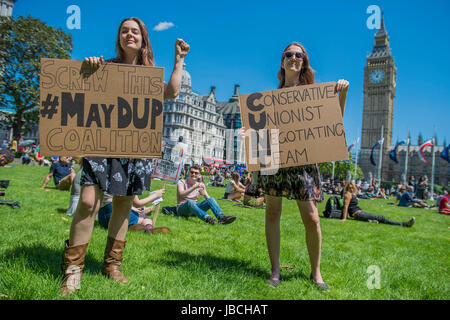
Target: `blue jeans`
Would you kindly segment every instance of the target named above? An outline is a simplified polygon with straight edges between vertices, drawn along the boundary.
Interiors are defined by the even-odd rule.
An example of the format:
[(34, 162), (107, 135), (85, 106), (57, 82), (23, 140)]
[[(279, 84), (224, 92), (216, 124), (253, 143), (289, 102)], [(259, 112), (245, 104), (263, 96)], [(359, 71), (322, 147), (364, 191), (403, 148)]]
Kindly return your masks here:
[[(103, 228), (108, 229), (109, 222), (112, 215), (112, 201), (99, 209), (98, 214), (98, 221), (99, 223)], [(131, 210), (130, 213), (129, 221), (128, 225), (130, 226), (138, 223), (139, 215), (137, 211)]]
[(205, 222), (210, 217), (206, 211), (209, 209), (211, 209), (214, 215), (219, 219), (225, 216), (217, 203), (213, 197), (208, 199), (201, 202), (197, 203), (192, 200), (188, 200), (180, 205), (177, 210), (177, 216), (182, 216), (187, 217), (192, 216), (196, 216)]

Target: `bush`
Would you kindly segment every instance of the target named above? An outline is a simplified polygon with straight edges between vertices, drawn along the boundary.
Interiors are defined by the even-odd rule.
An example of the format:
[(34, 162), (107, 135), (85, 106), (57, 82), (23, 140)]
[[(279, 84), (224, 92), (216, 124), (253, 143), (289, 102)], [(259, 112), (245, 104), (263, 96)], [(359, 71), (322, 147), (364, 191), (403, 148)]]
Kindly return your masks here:
[(399, 182), (387, 181), (382, 181), (380, 185), (381, 188), (389, 189), (393, 186), (395, 187), (399, 184), (400, 184)]

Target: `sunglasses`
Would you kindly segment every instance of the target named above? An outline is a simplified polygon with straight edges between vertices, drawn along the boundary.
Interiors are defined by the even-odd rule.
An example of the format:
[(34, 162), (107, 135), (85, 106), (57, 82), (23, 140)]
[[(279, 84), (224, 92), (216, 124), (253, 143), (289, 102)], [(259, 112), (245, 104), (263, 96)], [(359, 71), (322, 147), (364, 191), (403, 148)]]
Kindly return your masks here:
[(190, 174), (195, 175), (197, 175), (201, 173), (199, 172), (194, 172), (190, 171)]
[(285, 57), (290, 58), (295, 55), (295, 56), (297, 59), (301, 59), (305, 57), (305, 54), (304, 54), (300, 52), (294, 52), (296, 53), (292, 52), (288, 51), (289, 52), (285, 52), (284, 55)]

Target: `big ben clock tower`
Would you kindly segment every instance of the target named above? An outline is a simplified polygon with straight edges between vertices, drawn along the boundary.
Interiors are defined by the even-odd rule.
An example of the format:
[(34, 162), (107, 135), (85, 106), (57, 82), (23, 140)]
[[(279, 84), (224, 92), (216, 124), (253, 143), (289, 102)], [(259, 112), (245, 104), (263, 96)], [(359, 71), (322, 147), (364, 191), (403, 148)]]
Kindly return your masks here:
[[(384, 24), (384, 17), (382, 16), (380, 27), (375, 35), (375, 43), (372, 52), (368, 55), (364, 71), (364, 91), (363, 114), (361, 144), (360, 166), (367, 180), (371, 171), (374, 178), (376, 177), (377, 167), (373, 166), (370, 161), (371, 148), (381, 138), (381, 129), (383, 126), (383, 155), (386, 155), (386, 150), (392, 145), (393, 111), (393, 106), (396, 84), (396, 69), (389, 45), (389, 39)], [(375, 161), (378, 165), (379, 146), (374, 154)], [(385, 164), (386, 159), (382, 158)]]

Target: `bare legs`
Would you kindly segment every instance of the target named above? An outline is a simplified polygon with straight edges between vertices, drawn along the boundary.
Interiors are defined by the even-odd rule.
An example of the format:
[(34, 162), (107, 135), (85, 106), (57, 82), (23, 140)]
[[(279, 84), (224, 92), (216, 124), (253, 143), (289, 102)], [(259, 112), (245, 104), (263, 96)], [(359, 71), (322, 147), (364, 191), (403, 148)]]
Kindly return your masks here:
[(280, 274), (280, 264), (279, 260), (280, 254), (280, 221), (282, 205), (282, 198), (266, 195), (266, 221), (265, 225), (266, 241), (270, 260), (271, 264), (271, 279), (275, 280), (279, 280)]
[[(103, 193), (99, 188), (98, 185), (88, 185), (82, 187), (81, 192), (80, 199), (72, 222), (69, 240), (70, 245), (73, 246), (85, 244), (89, 242), (92, 232), (97, 213), (100, 207)], [(118, 240), (125, 240), (133, 196), (114, 196), (113, 201), (113, 210), (108, 229), (108, 236)]]
[(78, 205), (72, 221), (69, 240), (71, 246), (83, 245), (89, 242), (92, 232), (97, 212), (99, 210), (103, 194), (97, 185), (88, 185), (86, 186), (82, 186)]
[(126, 235), (128, 228), (129, 218), (133, 200), (134, 196), (113, 196), (113, 209), (112, 213), (108, 227), (108, 236), (118, 240), (125, 241)]
[[(311, 267), (311, 272), (316, 282), (323, 282), (320, 271), (321, 243), (321, 232), (317, 206), (314, 201), (297, 201), (297, 205), (299, 209), (301, 217), (305, 227), (306, 240), (306, 244), (309, 256)], [(266, 195), (266, 223), (265, 227), (267, 247), (271, 264), (271, 279), (278, 280), (280, 275), (280, 264), (279, 260), (280, 254), (280, 221), (282, 206), (282, 198), (270, 196)]]
[(311, 272), (316, 282), (323, 283), (323, 280), (320, 271), (321, 248), (322, 238), (321, 233), (320, 222), (317, 205), (314, 201), (297, 201), (297, 205), (300, 211), (301, 216), (303, 223), (305, 227), (305, 233), (306, 243), (310, 261), (311, 267)]

